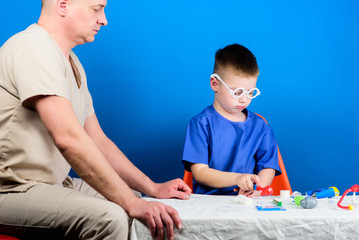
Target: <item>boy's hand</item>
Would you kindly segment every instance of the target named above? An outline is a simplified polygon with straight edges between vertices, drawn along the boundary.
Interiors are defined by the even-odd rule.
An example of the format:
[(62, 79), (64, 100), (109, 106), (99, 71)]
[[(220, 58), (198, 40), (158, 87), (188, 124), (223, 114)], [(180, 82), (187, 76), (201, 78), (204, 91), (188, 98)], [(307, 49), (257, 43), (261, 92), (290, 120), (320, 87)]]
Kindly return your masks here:
[(238, 194), (243, 194), (247, 196), (252, 194), (254, 192), (253, 188), (253, 184), (260, 185), (260, 180), (258, 176), (254, 174), (238, 174), (237, 178), (236, 179), (236, 183), (238, 187), (238, 189), (236, 188), (238, 192)]
[(249, 197), (260, 197), (261, 195), (261, 191), (257, 191), (255, 190), (250, 192), (249, 191), (248, 195), (245, 196)]
[(234, 190), (234, 192), (238, 192), (238, 195), (243, 195), (249, 197), (260, 197), (261, 195), (261, 191), (259, 191), (253, 190), (245, 192), (240, 192), (239, 191), (239, 189), (237, 186)]

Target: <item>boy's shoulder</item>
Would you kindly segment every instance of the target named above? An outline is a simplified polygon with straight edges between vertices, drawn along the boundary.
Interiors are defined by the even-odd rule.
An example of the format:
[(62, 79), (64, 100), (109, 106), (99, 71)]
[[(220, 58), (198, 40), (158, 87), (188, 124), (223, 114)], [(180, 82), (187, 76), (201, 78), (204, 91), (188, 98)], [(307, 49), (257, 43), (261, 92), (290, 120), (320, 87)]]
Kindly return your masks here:
[(255, 119), (259, 121), (263, 121), (267, 124), (268, 124), (267, 120), (261, 115), (257, 113), (255, 113), (248, 111), (249, 112), (252, 114)]
[[(213, 117), (217, 118), (224, 119), (224, 117), (218, 117), (220, 116), (216, 111), (213, 105), (210, 105), (205, 108), (199, 113), (192, 117), (191, 121), (206, 121), (206, 123), (209, 119), (213, 119)], [(264, 117), (262, 115), (255, 113), (252, 112), (247, 109), (243, 110), (246, 111), (247, 118), (245, 122), (248, 124), (248, 123), (261, 124), (268, 125), (268, 123)], [(232, 122), (228, 120), (226, 120), (229, 122)]]
[(207, 122), (208, 120), (208, 119), (212, 118), (212, 117), (215, 113), (215, 111), (213, 105), (210, 105), (203, 109), (202, 111), (191, 118), (191, 122), (196, 121), (203, 122), (203, 121)]
[(255, 113), (248, 111), (248, 113), (246, 123), (247, 128), (251, 128), (262, 129), (262, 131), (266, 131), (271, 130), (271, 128), (266, 119), (261, 115), (257, 113)]
[(255, 121), (255, 122), (259, 123), (263, 123), (268, 124), (268, 123), (265, 118), (261, 115), (260, 114), (251, 112), (252, 111), (247, 110), (247, 120)]
[(226, 120), (218, 114), (213, 106), (214, 105), (210, 105), (205, 108), (199, 113), (192, 117), (190, 121), (190, 124), (209, 125), (215, 124), (217, 127), (218, 123), (219, 125), (224, 122), (224, 123), (233, 125), (242, 124), (244, 123), (244, 128), (262, 128), (266, 129), (270, 128), (269, 124), (263, 116), (259, 114), (255, 113), (252, 112), (247, 109), (245, 109), (247, 117), (247, 119), (243, 122), (237, 122), (239, 123), (228, 121), (230, 120)]

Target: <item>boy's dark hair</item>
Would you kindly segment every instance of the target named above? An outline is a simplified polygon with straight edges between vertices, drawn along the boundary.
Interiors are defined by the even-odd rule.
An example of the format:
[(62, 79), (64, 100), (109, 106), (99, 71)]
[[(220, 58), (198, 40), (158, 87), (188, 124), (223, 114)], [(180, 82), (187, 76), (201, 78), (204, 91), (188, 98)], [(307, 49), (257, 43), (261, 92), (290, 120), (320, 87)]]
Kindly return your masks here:
[(234, 71), (241, 75), (248, 76), (259, 76), (259, 70), (257, 62), (255, 57), (251, 51), (245, 47), (241, 45), (237, 44), (233, 44), (227, 46), (222, 49), (217, 50), (215, 56), (214, 73), (218, 73), (222, 70), (229, 68)]

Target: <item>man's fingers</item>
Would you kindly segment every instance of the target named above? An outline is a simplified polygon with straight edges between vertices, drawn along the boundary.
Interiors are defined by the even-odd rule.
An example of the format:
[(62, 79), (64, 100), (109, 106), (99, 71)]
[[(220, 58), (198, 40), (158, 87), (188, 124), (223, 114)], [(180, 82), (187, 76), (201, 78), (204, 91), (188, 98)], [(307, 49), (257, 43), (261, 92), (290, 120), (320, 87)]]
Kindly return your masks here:
[(175, 224), (175, 225), (178, 229), (182, 229), (183, 225), (182, 226), (182, 222), (178, 214), (177, 210), (174, 209), (174, 208), (167, 206), (166, 209), (167, 213), (168, 213), (172, 220)]
[(157, 235), (156, 228), (156, 224), (154, 219), (152, 218), (154, 217), (149, 217), (147, 220), (147, 225), (150, 231), (152, 238), (154, 238), (155, 239)]
[(171, 195), (172, 195), (172, 197), (178, 198), (184, 200), (190, 199), (189, 198), (191, 193), (190, 192), (188, 193), (180, 191), (178, 191), (174, 190)]
[(166, 211), (161, 214), (162, 221), (163, 221), (166, 226), (167, 238), (168, 239), (174, 239), (174, 229), (173, 220), (169, 214), (169, 212), (167, 212), (167, 208), (166, 207)]
[(156, 212), (155, 216), (154, 217), (155, 222), (156, 224), (156, 228), (155, 228), (157, 235), (158, 239), (160, 240), (164, 239), (164, 226), (162, 221), (161, 214), (160, 212)]
[(155, 203), (151, 208), (148, 214), (147, 224), (150, 230), (152, 237), (161, 240), (166, 238), (164, 226), (166, 229), (167, 235), (167, 239), (174, 239), (174, 225), (181, 230), (182, 226), (182, 223), (177, 211), (173, 208), (169, 206), (159, 203)]
[[(191, 189), (186, 183), (181, 180), (180, 184), (179, 182), (178, 190), (183, 191), (187, 196), (191, 194), (192, 190)], [(184, 198), (187, 199), (189, 198)]]

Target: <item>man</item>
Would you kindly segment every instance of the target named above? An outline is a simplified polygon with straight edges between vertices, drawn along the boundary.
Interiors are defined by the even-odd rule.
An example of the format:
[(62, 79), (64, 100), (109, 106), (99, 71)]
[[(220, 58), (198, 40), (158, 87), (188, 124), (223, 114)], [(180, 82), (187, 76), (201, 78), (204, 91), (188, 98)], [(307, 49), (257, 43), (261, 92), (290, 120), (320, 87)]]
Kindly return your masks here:
[[(182, 223), (175, 209), (157, 202), (148, 202), (137, 197), (131, 188), (150, 196), (161, 198), (173, 198), (188, 199), (191, 190), (182, 180), (178, 179), (159, 184), (153, 182), (130, 162), (126, 157), (104, 133), (101, 128), (94, 112), (91, 96), (88, 91), (85, 72), (76, 56), (72, 51), (75, 46), (93, 41), (101, 26), (107, 25), (104, 9), (108, 0), (42, 0), (42, 10), (38, 23), (9, 39), (0, 50), (0, 232), (15, 232), (36, 239), (127, 239), (130, 217), (138, 219), (148, 226), (153, 237), (164, 238), (165, 231), (168, 239), (174, 239), (174, 227), (181, 228)], [(71, 166), (85, 182), (66, 178)], [(93, 189), (99, 193), (99, 197), (93, 197)]]

